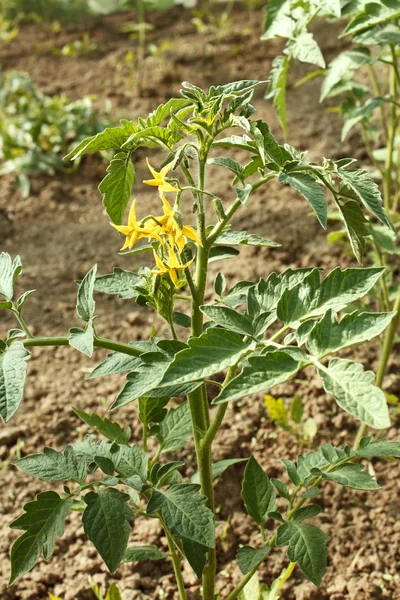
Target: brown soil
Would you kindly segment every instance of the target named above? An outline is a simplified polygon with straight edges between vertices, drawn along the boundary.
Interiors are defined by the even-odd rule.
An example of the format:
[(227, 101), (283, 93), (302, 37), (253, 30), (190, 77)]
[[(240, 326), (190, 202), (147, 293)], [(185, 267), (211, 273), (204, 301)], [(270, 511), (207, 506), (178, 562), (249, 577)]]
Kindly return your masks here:
[[(146, 58), (143, 97), (134, 95), (128, 71), (120, 66), (134, 43), (120, 31), (128, 16), (119, 15), (67, 27), (57, 35), (44, 26), (26, 26), (15, 41), (0, 50), (0, 61), (6, 69), (26, 70), (45, 93), (62, 93), (76, 99), (87, 93), (98, 95), (98, 104), (111, 98), (115, 118), (143, 116), (178, 91), (181, 81), (188, 80), (203, 87), (244, 78), (265, 79), (280, 43), (262, 43), (258, 40), (262, 10), (250, 15), (242, 6), (234, 11), (231, 30), (218, 41), (213, 33), (197, 35), (189, 13), (178, 9), (148, 17), (155, 27), (148, 40), (159, 46), (166, 38), (170, 42), (164, 53)], [(57, 541), (55, 555), (49, 563), (42, 561), (19, 582), (7, 589), (10, 547), (17, 534), (6, 527), (43, 486), (9, 465), (16, 455), (40, 451), (44, 445), (60, 448), (83, 437), (87, 430), (71, 412), (71, 405), (103, 413), (124, 382), (124, 375), (89, 382), (83, 379), (94, 363), (67, 348), (33, 349), (25, 395), (20, 411), (0, 432), (1, 485), (0, 592), (2, 600), (46, 600), (49, 591), (66, 600), (93, 600), (88, 583), (89, 574), (99, 583), (117, 581), (124, 600), (175, 599), (171, 564), (167, 561), (122, 566), (111, 578), (83, 531), (78, 514), (68, 518), (65, 536)], [(19, 284), (21, 290), (38, 288), (26, 311), (26, 318), (35, 334), (62, 335), (78, 321), (75, 312), (76, 281), (96, 262), (101, 273), (110, 272), (114, 265), (136, 269), (140, 258), (128, 262), (117, 255), (120, 240), (110, 229), (96, 188), (106, 169), (100, 158), (90, 156), (73, 176), (35, 177), (31, 196), (24, 201), (14, 190), (11, 177), (3, 177), (0, 183), (0, 228), (1, 250), (21, 255), (25, 269)], [(326, 485), (320, 501), (325, 510), (319, 518), (320, 527), (329, 534), (329, 564), (320, 590), (307, 581), (297, 569), (282, 593), (282, 598), (301, 600), (346, 600), (399, 599), (400, 524), (397, 518), (400, 509), (398, 468), (391, 463), (373, 465), (384, 491), (369, 494), (347, 491)], [(324, 232), (309, 214), (305, 202), (291, 191), (274, 184), (258, 194), (250, 209), (241, 211), (237, 226), (282, 243), (282, 249), (242, 249), (240, 258), (226, 263), (223, 268), (230, 284), (239, 278), (254, 279), (285, 268), (316, 265), (325, 268), (353, 265), (355, 260), (327, 244)], [(232, 406), (215, 445), (215, 459), (254, 454), (272, 477), (282, 473), (281, 457), (293, 458), (304, 450), (292, 436), (277, 430), (268, 419), (260, 397)], [(312, 158), (352, 156), (364, 158), (356, 135), (341, 145), (339, 120), (318, 104), (318, 82), (313, 81), (299, 90), (291, 89), (288, 98), (290, 132), (288, 141), (298, 149), (309, 149)], [(220, 519), (230, 519), (226, 528), (219, 529), (220, 591), (229, 590), (240, 575), (236, 566), (230, 566), (239, 543), (257, 543), (257, 532), (244, 511), (240, 496), (241, 465), (236, 465), (221, 477), (216, 489)], [(351, 443), (358, 425), (328, 398), (311, 372), (273, 391), (289, 399), (300, 392), (306, 404), (306, 417), (313, 416), (318, 424), (316, 447), (329, 440), (337, 444)], [(98, 333), (123, 341), (148, 338), (152, 323), (152, 312), (114, 298), (97, 297)], [(86, 29), (98, 46), (95, 53), (72, 60), (54, 55), (51, 50), (81, 36)], [(136, 520), (131, 542), (167, 545), (156, 523)], [(285, 565), (284, 551), (277, 549), (266, 563), (260, 577), (268, 584)], [(271, 104), (259, 94), (255, 98), (260, 116), (269, 122), (275, 135), (281, 135)], [(139, 182), (134, 190), (145, 211), (158, 205), (157, 195)], [(334, 31), (328, 37), (325, 27), (316, 32), (329, 60), (338, 50)], [(137, 440), (140, 432), (134, 406), (120, 410), (120, 421), (131, 424)], [(358, 352), (358, 359), (366, 366), (377, 366), (374, 344)], [(190, 599), (199, 599), (197, 579), (188, 567), (184, 573)], [(392, 360), (387, 390), (399, 394), (399, 384), (394, 375), (399, 363), (398, 356)], [(226, 197), (230, 179), (219, 173), (212, 190)], [(136, 154), (138, 182), (148, 174), (143, 152)], [(187, 461), (187, 476), (194, 471), (194, 453), (191, 445), (181, 453)], [(0, 338), (13, 323), (1, 314)], [(290, 78), (303, 76), (304, 69), (296, 64)], [(106, 354), (97, 352), (96, 362)], [(396, 437), (394, 426), (388, 436)]]

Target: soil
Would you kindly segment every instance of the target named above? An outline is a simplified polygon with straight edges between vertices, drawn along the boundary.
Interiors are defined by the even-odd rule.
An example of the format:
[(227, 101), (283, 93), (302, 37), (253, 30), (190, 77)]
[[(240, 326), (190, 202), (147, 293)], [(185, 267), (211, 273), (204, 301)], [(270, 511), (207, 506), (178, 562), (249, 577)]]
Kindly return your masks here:
[[(64, 93), (75, 100), (88, 93), (96, 95), (98, 106), (110, 99), (113, 118), (144, 116), (178, 91), (181, 81), (187, 80), (202, 87), (246, 78), (265, 79), (275, 55), (281, 50), (280, 42), (266, 43), (258, 41), (263, 10), (250, 13), (242, 5), (234, 8), (230, 29), (218, 39), (213, 31), (197, 34), (190, 11), (179, 9), (150, 14), (148, 19), (154, 26), (147, 39), (162, 51), (146, 57), (143, 89), (140, 98), (133, 89), (132, 75), (123, 58), (136, 45), (120, 27), (136, 15), (118, 15), (64, 26), (57, 35), (48, 25), (25, 26), (15, 41), (0, 49), (0, 61), (5, 69), (26, 70), (40, 89), (47, 94)], [(65, 535), (56, 542), (55, 555), (48, 563), (41, 560), (34, 569), (9, 589), (6, 585), (9, 574), (9, 550), (18, 533), (8, 529), (8, 524), (22, 512), (22, 506), (44, 487), (9, 464), (17, 456), (40, 451), (45, 444), (57, 448), (82, 439), (88, 430), (71, 411), (71, 405), (102, 414), (123, 385), (124, 375), (85, 381), (94, 362), (67, 348), (33, 348), (24, 400), (16, 416), (0, 430), (1, 487), (0, 524), (0, 595), (3, 600), (46, 600), (50, 591), (64, 600), (93, 600), (87, 577), (103, 585), (117, 581), (123, 600), (175, 599), (171, 563), (164, 561), (123, 566), (111, 577), (84, 534), (78, 513), (68, 517)], [(0, 182), (0, 250), (21, 255), (25, 270), (17, 285), (21, 290), (37, 288), (24, 313), (31, 329), (37, 335), (63, 335), (78, 321), (75, 313), (76, 281), (96, 262), (100, 273), (108, 273), (114, 265), (135, 270), (143, 255), (129, 261), (117, 255), (120, 239), (110, 228), (96, 188), (106, 169), (100, 157), (87, 157), (75, 174), (34, 178), (30, 198), (22, 199), (13, 187), (13, 177), (4, 176)], [(328, 567), (319, 590), (296, 569), (280, 596), (287, 600), (357, 600), (400, 599), (399, 582), (400, 540), (398, 467), (393, 463), (376, 462), (373, 467), (384, 492), (360, 493), (326, 485), (318, 501), (325, 510), (317, 520), (330, 539)], [(250, 210), (243, 209), (236, 221), (238, 227), (271, 238), (283, 245), (276, 249), (243, 248), (239, 258), (225, 262), (224, 269), (229, 285), (239, 278), (255, 279), (291, 267), (319, 266), (325, 269), (355, 265), (354, 259), (327, 243), (325, 234), (301, 197), (285, 187), (274, 184), (257, 194)], [(279, 458), (294, 458), (305, 449), (292, 436), (275, 428), (267, 415), (261, 398), (252, 398), (231, 407), (215, 443), (215, 460), (231, 457), (248, 457), (252, 451), (271, 477), (284, 472)], [(354, 156), (362, 161), (365, 157), (357, 134), (340, 143), (340, 119), (318, 103), (319, 85), (315, 79), (300, 89), (291, 88), (288, 95), (289, 143), (300, 150), (310, 149), (310, 158)], [(215, 489), (219, 518), (227, 523), (219, 528), (219, 590), (224, 594), (240, 576), (232, 562), (239, 543), (259, 543), (257, 531), (245, 513), (239, 492), (243, 468), (239, 463), (221, 476)], [(358, 425), (353, 418), (339, 410), (310, 371), (297, 380), (273, 390), (288, 401), (299, 392), (305, 403), (305, 418), (312, 416), (318, 425), (315, 447), (327, 441), (341, 445), (352, 442)], [(149, 338), (152, 326), (152, 313), (126, 300), (97, 296), (97, 333), (123, 341)], [(148, 175), (143, 151), (136, 154), (138, 211), (158, 208), (157, 193), (140, 183)], [(138, 520), (133, 528), (131, 543), (167, 545), (157, 523)], [(97, 49), (89, 55), (69, 59), (55, 54), (54, 49), (81, 37), (87, 30)], [(319, 24), (315, 32), (329, 61), (338, 52), (337, 32)], [(283, 549), (273, 552), (259, 575), (268, 584), (286, 564)], [(278, 138), (281, 132), (272, 105), (257, 91), (255, 103), (261, 117), (267, 120)], [(140, 429), (134, 405), (119, 410), (119, 421), (131, 424), (134, 439), (139, 439)], [(386, 390), (399, 395), (399, 356), (392, 357)], [(354, 355), (367, 367), (376, 367), (377, 347), (372, 343)], [(226, 198), (230, 180), (219, 171), (211, 174), (212, 190)], [(198, 581), (189, 567), (184, 574), (190, 600), (199, 599)], [(186, 476), (194, 471), (194, 452), (191, 444), (178, 455), (187, 461)], [(290, 74), (291, 82), (304, 75), (307, 69), (296, 63)], [(14, 324), (2, 312), (0, 338)], [(399, 419), (394, 415), (389, 437), (396, 438)], [(97, 351), (95, 360), (100, 362), (107, 352)], [(150, 153), (155, 165), (159, 155)], [(213, 275), (221, 267), (213, 264)]]

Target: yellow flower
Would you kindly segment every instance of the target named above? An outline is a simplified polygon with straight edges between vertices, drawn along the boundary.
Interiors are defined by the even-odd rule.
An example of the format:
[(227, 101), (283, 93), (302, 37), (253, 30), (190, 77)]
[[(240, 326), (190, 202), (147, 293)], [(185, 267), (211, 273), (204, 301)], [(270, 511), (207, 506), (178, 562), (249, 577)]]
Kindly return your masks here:
[(161, 195), (161, 197), (163, 204), (164, 216), (156, 217), (157, 221), (162, 225), (163, 229), (162, 233), (168, 234), (170, 243), (172, 247), (176, 244), (178, 247), (180, 254), (185, 246), (185, 242), (184, 235), (188, 238), (202, 246), (202, 244), (195, 230), (190, 226), (180, 226), (176, 218), (169, 202)]
[(142, 238), (155, 238), (162, 244), (162, 240), (159, 235), (160, 227), (155, 221), (152, 225), (144, 227), (139, 227), (136, 219), (135, 200), (133, 200), (130, 210), (128, 220), (128, 225), (117, 225), (110, 223), (116, 230), (126, 236), (125, 242), (121, 249), (124, 250), (127, 248), (131, 249), (138, 240)]
[(161, 198), (162, 196), (162, 192), (177, 192), (177, 189), (165, 180), (166, 176), (172, 167), (173, 161), (169, 163), (158, 172), (153, 169), (150, 164), (147, 158), (146, 159), (148, 167), (152, 174), (155, 179), (145, 180), (144, 179), (143, 183), (152, 186), (158, 187)]
[(178, 286), (178, 275), (177, 271), (182, 270), (189, 266), (193, 261), (193, 259), (185, 264), (181, 264), (178, 257), (168, 244), (168, 255), (169, 253), (168, 263), (162, 261), (162, 260), (154, 250), (153, 251), (155, 261), (157, 269), (153, 269), (153, 273), (162, 275), (160, 274), (168, 273), (172, 281), (177, 288)]

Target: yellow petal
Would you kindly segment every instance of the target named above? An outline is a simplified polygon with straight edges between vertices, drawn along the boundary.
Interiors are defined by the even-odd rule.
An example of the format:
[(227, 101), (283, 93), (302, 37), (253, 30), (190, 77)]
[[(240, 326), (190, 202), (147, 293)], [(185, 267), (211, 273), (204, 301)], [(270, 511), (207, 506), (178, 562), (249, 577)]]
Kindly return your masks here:
[(153, 252), (153, 253), (156, 265), (160, 270), (162, 272), (166, 272), (167, 270), (161, 259), (158, 255), (154, 249)]
[(184, 226), (182, 229), (182, 233), (188, 238), (202, 246), (202, 243), (196, 232), (193, 227), (189, 226)]
[(169, 275), (171, 279), (175, 286), (177, 288), (178, 280), (177, 274), (175, 269), (169, 269)]
[(160, 190), (160, 192), (177, 192), (177, 188), (175, 187), (171, 184), (170, 183), (163, 180), (160, 184), (159, 188)]
[(173, 213), (172, 208), (170, 204), (167, 200), (166, 198), (161, 195), (161, 198), (163, 205), (164, 214), (167, 216), (171, 216)]
[(128, 221), (128, 226), (132, 228), (136, 228), (137, 224), (135, 206), (136, 201), (135, 198), (132, 202), (129, 214)]
[(146, 158), (147, 165), (151, 173), (155, 179), (160, 179), (160, 174), (152, 168), (147, 157)]
[(125, 241), (124, 245), (120, 248), (120, 251), (122, 251), (128, 248), (129, 248), (130, 242), (130, 238), (128, 235), (125, 240)]
[(172, 161), (169, 163), (161, 169), (160, 174), (160, 175), (163, 179), (168, 173), (171, 169), (173, 165), (174, 161)]
[(147, 184), (147, 185), (159, 187), (162, 183), (163, 182), (159, 179), (152, 179), (150, 180), (143, 180), (143, 183)]
[(127, 235), (130, 233), (131, 229), (129, 226), (117, 225), (113, 224), (115, 223), (110, 223), (110, 225), (114, 228), (120, 233)]

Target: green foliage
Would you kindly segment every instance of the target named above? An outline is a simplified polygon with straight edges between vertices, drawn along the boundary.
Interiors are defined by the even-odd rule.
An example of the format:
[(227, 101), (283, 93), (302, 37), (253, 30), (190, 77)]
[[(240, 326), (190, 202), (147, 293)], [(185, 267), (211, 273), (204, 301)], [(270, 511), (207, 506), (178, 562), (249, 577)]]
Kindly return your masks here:
[[(158, 217), (149, 214), (136, 223), (131, 210), (128, 224), (116, 228), (127, 237), (127, 247), (143, 236), (151, 242), (125, 253), (124, 260), (134, 253), (151, 251), (156, 266), (140, 268), (138, 273), (118, 268), (99, 277), (94, 266), (78, 284), (77, 313), (85, 329), (72, 329), (69, 337), (39, 338), (31, 334), (20, 311), (31, 290), (14, 299), (14, 280), (21, 270), (20, 260), (0, 254), (0, 292), (4, 298), (1, 308), (11, 311), (22, 329), (12, 330), (0, 344), (0, 409), (5, 421), (14, 413), (22, 396), (28, 354), (24, 346), (69, 345), (90, 356), (99, 346), (112, 352), (90, 373), (89, 378), (127, 373), (126, 383), (110, 407), (113, 411), (135, 401), (142, 434), (131, 446), (131, 429), (97, 414), (75, 409), (75, 414), (101, 437), (97, 441), (90, 436), (61, 450), (50, 449), (19, 459), (15, 465), (26, 473), (44, 481), (66, 482), (63, 497), (48, 491), (26, 506), (26, 513), (12, 524), (25, 530), (12, 549), (12, 581), (34, 566), (41, 554), (48, 559), (53, 552), (55, 536), (63, 533), (65, 516), (70, 509), (81, 513), (85, 532), (112, 573), (123, 562), (171, 558), (181, 600), (185, 599), (182, 563), (185, 559), (202, 582), (203, 600), (215, 600), (216, 551), (214, 486), (226, 468), (246, 460), (241, 493), (248, 514), (260, 528), (261, 539), (253, 546), (240, 547), (236, 558), (244, 577), (226, 598), (275, 600), (297, 563), (310, 580), (319, 586), (326, 565), (327, 535), (306, 520), (318, 517), (324, 502), (313, 503), (325, 481), (355, 489), (376, 490), (379, 484), (359, 459), (400, 458), (400, 443), (360, 437), (365, 426), (383, 428), (390, 424), (386, 398), (374, 374), (351, 360), (327, 356), (396, 329), (397, 311), (349, 312), (386, 275), (383, 267), (335, 269), (321, 277), (320, 268), (288, 269), (256, 281), (239, 281), (230, 287), (222, 271), (214, 278), (215, 296), (206, 296), (208, 267), (212, 261), (237, 256), (243, 243), (272, 251), (279, 245), (254, 234), (231, 230), (231, 219), (241, 209), (252, 210), (253, 193), (273, 179), (303, 194), (324, 227), (328, 217), (328, 192), (332, 195), (360, 260), (365, 239), (373, 235), (385, 239), (385, 253), (394, 252), (393, 232), (376, 187), (363, 171), (348, 169), (353, 159), (327, 160), (320, 165), (306, 161), (306, 153), (277, 142), (267, 123), (253, 118), (255, 109), (251, 102), (255, 88), (263, 82), (247, 80), (203, 89), (185, 82), (179, 99), (168, 100), (145, 119), (129, 120), (82, 141), (68, 156), (77, 158), (89, 152), (111, 150), (116, 154), (100, 187), (107, 211), (114, 223), (122, 223), (135, 180), (134, 169), (137, 148), (160, 148), (165, 152), (162, 162), (151, 168), (153, 184), (164, 199)], [(269, 477), (253, 456), (214, 460), (213, 443), (221, 428), (229, 401), (255, 396), (289, 380), (306, 367), (313, 369), (337, 404), (364, 424), (353, 450), (327, 444), (292, 461), (282, 456), (288, 481)], [(112, 294), (157, 312), (171, 331), (165, 340), (155, 337), (155, 326), (148, 341), (125, 343), (97, 336), (94, 329), (96, 292)], [(312, 38), (303, 34), (301, 26), (310, 9), (338, 16), (338, 3), (302, 2), (292, 19), (293, 1), (273, 0), (267, 19), (265, 36), (288, 35), (292, 56), (321, 63)], [(159, 520), (170, 553), (153, 546), (127, 547), (136, 517)], [(276, 423), (311, 439), (303, 420), (303, 405), (297, 394), (288, 410), (281, 399), (266, 403)], [(271, 586), (260, 585), (256, 571), (275, 546), (287, 547), (289, 564)], [(232, 171), (231, 204), (206, 187), (208, 169)], [(189, 453), (197, 459), (195, 470), (180, 459)], [(368, 222), (362, 210), (381, 221), (380, 230)], [(189, 224), (188, 196), (198, 228)], [(223, 146), (229, 156), (216, 156)], [(167, 463), (165, 453), (175, 453)]]
[(10, 71), (6, 73), (0, 73), (0, 162), (0, 175), (15, 173), (17, 186), (24, 196), (29, 196), (29, 176), (39, 173), (53, 174), (58, 171), (64, 172), (66, 168), (61, 159), (71, 146), (87, 136), (97, 132), (104, 128), (106, 121), (104, 114), (96, 115), (91, 98), (86, 97), (81, 100), (72, 102), (64, 96), (47, 96), (40, 93), (26, 73)]

